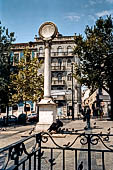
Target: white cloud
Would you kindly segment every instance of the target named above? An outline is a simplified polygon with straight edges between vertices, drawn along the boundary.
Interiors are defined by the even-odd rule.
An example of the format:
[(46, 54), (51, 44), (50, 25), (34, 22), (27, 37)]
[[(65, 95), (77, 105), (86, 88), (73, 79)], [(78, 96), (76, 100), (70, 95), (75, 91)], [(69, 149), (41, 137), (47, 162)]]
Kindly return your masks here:
[(95, 5), (97, 2), (93, 0), (90, 0), (89, 3), (91, 5)]
[(106, 0), (107, 2), (112, 3), (113, 3), (113, 0)]
[(76, 15), (69, 15), (64, 18), (71, 20), (72, 21), (77, 21), (77, 23), (80, 19), (80, 16)]
[[(89, 3), (91, 6), (103, 3), (103, 0), (89, 0)], [(111, 1), (112, 1), (113, 0), (111, 0)]]
[[(89, 8), (95, 6), (99, 4), (102, 4), (104, 0), (90, 0), (85, 4), (82, 6), (85, 8)], [(113, 0), (110, 0), (112, 1), (113, 1)]]
[(113, 14), (113, 10), (106, 10), (96, 13), (96, 16), (101, 17), (108, 15), (112, 15)]

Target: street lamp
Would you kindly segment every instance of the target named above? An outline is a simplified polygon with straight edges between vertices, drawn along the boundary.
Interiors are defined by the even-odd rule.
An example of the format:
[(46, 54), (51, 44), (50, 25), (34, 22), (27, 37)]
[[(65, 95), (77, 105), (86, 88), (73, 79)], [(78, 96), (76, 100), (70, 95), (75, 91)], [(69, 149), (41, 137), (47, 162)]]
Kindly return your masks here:
[(73, 91), (73, 61), (71, 64), (72, 68), (71, 66), (72, 71), (71, 69), (72, 73), (72, 120), (74, 120), (74, 104)]

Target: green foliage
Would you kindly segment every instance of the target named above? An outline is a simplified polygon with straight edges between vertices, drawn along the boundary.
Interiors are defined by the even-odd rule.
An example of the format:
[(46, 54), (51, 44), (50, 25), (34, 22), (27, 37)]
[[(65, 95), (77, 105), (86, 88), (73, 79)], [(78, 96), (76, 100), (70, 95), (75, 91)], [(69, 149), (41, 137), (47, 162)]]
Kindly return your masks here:
[(28, 48), (24, 50), (24, 55), (21, 59), (16, 65), (16, 72), (12, 72), (11, 77), (12, 82), (11, 87), (12, 87), (14, 92), (12, 96), (12, 101), (14, 102), (25, 101), (29, 101), (29, 100), (33, 101), (33, 102), (38, 100), (38, 98), (43, 96), (43, 89), (44, 79), (43, 75), (39, 75), (39, 73), (38, 72), (42, 64), (42, 61), (38, 61), (38, 59), (36, 58), (31, 58), (31, 53)]
[(96, 88), (100, 87), (104, 88), (111, 96), (111, 93), (113, 85), (113, 21), (111, 17), (112, 16), (107, 16), (105, 20), (101, 17), (97, 20), (93, 28), (92, 26), (91, 29), (88, 25), (85, 30), (86, 37), (85, 40), (82, 36), (82, 35), (75, 36), (75, 43), (76, 45), (74, 49), (74, 54), (75, 54), (79, 57), (80, 63), (78, 67), (76, 66), (75, 65), (75, 70), (76, 72), (75, 77), (83, 84), (87, 86), (92, 89), (93, 92)]
[(8, 33), (8, 29), (7, 29), (1, 25), (1, 21), (0, 24), (0, 104), (8, 104), (10, 95), (9, 91), (10, 75), (10, 61), (11, 47), (11, 43), (15, 40), (14, 35), (14, 33)]

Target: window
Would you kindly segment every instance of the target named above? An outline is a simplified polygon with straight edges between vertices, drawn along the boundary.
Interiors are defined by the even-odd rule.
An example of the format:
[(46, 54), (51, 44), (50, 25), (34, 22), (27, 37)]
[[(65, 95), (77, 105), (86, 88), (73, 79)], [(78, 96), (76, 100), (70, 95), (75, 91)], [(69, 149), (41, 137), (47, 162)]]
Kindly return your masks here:
[(62, 63), (62, 59), (58, 59), (58, 63), (61, 64)]
[(70, 66), (71, 64), (71, 59), (68, 59), (67, 62), (67, 66)]
[(20, 58), (21, 60), (24, 56), (24, 54), (22, 50), (20, 53)]
[(70, 88), (68, 88), (68, 90), (73, 90)]
[(25, 111), (30, 111), (30, 105), (28, 104), (26, 104), (26, 109), (24, 105), (24, 111), (27, 112)]
[(71, 73), (67, 75), (67, 81), (72, 81), (72, 74)]
[(62, 59), (58, 59), (58, 64), (60, 67), (61, 70), (62, 60)]
[(40, 47), (39, 50), (39, 56), (42, 57), (43, 57), (43, 47)]
[(19, 61), (19, 53), (15, 53), (17, 54), (14, 54), (14, 64), (17, 64)]
[(67, 47), (67, 52), (68, 54), (72, 52), (72, 47), (70, 46)]
[(43, 52), (43, 48), (41, 46), (39, 49), (39, 54), (42, 54)]
[(63, 60), (63, 64), (65, 65), (66, 61), (65, 57)]
[(16, 111), (18, 110), (18, 105), (16, 104), (14, 105), (13, 105), (12, 109)]
[(52, 63), (57, 63), (57, 59), (51, 59), (52, 61)]
[(57, 77), (58, 75), (58, 81), (61, 80), (62, 80), (62, 73), (58, 73)]
[(61, 56), (62, 51), (62, 47), (60, 45), (57, 50), (59, 56), (60, 54)]
[(57, 87), (53, 87), (52, 85), (51, 90), (57, 90)]
[(57, 90), (64, 90), (64, 88), (60, 86), (59, 87), (58, 85)]
[(35, 54), (33, 50), (32, 52), (32, 58), (36, 57), (35, 56)]

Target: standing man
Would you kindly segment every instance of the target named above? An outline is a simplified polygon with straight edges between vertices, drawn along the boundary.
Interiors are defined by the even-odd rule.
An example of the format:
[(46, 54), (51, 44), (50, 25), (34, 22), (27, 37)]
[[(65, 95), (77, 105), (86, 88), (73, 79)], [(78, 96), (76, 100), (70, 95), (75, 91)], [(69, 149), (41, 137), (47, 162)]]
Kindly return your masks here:
[(90, 127), (90, 118), (91, 110), (89, 106), (88, 106), (86, 110), (86, 117), (87, 125), (87, 129), (91, 128)]

